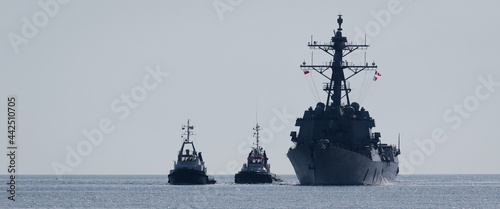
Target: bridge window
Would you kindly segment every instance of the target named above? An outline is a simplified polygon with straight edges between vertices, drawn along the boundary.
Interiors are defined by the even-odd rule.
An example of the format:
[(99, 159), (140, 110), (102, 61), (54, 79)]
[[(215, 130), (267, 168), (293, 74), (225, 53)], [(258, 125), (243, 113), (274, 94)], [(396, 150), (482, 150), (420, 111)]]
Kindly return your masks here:
[(262, 159), (252, 159), (251, 162), (253, 164), (261, 164), (262, 163)]

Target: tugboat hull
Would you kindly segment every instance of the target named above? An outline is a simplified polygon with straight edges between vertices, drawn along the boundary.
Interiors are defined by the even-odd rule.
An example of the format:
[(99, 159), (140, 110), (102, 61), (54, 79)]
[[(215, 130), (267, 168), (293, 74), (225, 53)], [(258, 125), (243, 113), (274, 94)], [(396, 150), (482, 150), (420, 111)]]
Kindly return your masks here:
[(287, 155), (291, 162), (295, 170), (297, 177), (301, 184), (306, 185), (378, 185), (394, 181), (398, 171), (398, 162), (389, 162), (373, 161), (366, 157), (360, 154), (343, 149), (332, 147), (323, 149), (319, 146), (313, 146), (302, 145), (289, 150)]
[(168, 176), (168, 183), (176, 185), (197, 185), (210, 184), (214, 184), (217, 182), (210, 176), (206, 176), (205, 172), (191, 169), (184, 168), (180, 168), (172, 172)]
[(241, 171), (235, 175), (235, 183), (240, 184), (257, 184), (266, 183), (281, 182), (282, 180), (272, 173), (261, 172), (247, 171)]

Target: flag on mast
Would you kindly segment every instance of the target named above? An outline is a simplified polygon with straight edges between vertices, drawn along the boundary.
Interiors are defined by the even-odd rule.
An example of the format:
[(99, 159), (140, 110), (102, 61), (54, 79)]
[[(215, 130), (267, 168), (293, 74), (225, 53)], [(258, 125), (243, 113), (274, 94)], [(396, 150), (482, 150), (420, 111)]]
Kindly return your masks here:
[(375, 75), (374, 76), (373, 81), (377, 81), (378, 77), (376, 76), (381, 76), (381, 74), (377, 71), (375, 71)]

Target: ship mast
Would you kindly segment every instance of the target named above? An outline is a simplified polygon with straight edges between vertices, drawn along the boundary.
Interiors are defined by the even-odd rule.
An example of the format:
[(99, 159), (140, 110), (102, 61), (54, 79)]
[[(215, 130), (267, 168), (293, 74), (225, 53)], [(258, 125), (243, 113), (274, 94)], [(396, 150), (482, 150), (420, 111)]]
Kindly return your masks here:
[(260, 153), (259, 140), (259, 131), (263, 129), (257, 124), (259, 123), (256, 123), (256, 127), (252, 129), (255, 131), (254, 134), (254, 135), (256, 139), (256, 148), (259, 153)]
[[(347, 38), (342, 36), (342, 28), (341, 26), (343, 22), (342, 15), (339, 15), (337, 22), (339, 26), (336, 32), (334, 31), (335, 36), (331, 38), (330, 43), (318, 44), (316, 41), (308, 43), (308, 46), (313, 49), (320, 49), (326, 53), (333, 57), (333, 59), (330, 63), (323, 65), (315, 65), (312, 63), (308, 66), (304, 61), (300, 67), (304, 70), (313, 70), (319, 73), (328, 79), (330, 81), (325, 84), (323, 90), (328, 93), (326, 104), (327, 106), (340, 107), (342, 98), (346, 96), (347, 105), (350, 105), (349, 94), (351, 90), (347, 85), (347, 80), (353, 76), (366, 69), (376, 69), (377, 67), (374, 62), (370, 67), (367, 62), (363, 65), (350, 65), (346, 62), (343, 61), (343, 58), (357, 49), (366, 49), (370, 45), (362, 44), (364, 45), (347, 44)], [(345, 78), (344, 69), (351, 70), (352, 74)], [(330, 76), (325, 72), (331, 69), (332, 71)]]
[[(196, 149), (193, 142), (191, 141), (190, 140), (190, 136), (193, 135), (194, 135), (192, 131), (190, 131), (194, 129), (194, 126), (190, 125), (190, 121), (188, 118), (187, 123), (187, 125), (183, 125), (182, 128), (182, 130), (185, 130), (185, 134), (184, 132), (181, 136), (184, 140), (184, 141), (179, 152), (179, 158), (180, 160), (180, 156), (183, 155), (184, 146), (187, 144), (191, 144), (191, 145), (193, 149), (193, 153), (196, 153)], [(184, 137), (185, 135), (186, 137), (186, 138)]]
[(192, 131), (190, 131), (194, 129), (194, 126), (190, 126), (190, 121), (188, 118), (187, 122), (187, 126), (185, 125), (182, 126), (182, 130), (186, 130), (184, 134), (182, 135), (188, 136), (183, 140), (186, 142), (190, 142), (189, 137), (190, 139), (190, 135), (193, 135)]

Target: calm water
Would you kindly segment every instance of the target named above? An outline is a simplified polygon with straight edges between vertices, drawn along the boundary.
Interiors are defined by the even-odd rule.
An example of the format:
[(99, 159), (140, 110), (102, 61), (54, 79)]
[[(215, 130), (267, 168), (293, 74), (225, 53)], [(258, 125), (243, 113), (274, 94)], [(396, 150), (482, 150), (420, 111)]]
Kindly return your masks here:
[(68, 176), (58, 179), (54, 176), (17, 176), (17, 194), (15, 202), (8, 200), (6, 189), (7, 176), (0, 176), (3, 186), (0, 203), (2, 208), (54, 207), (133, 208), (285, 208), (434, 208), (500, 208), (500, 175), (400, 175), (395, 183), (389, 185), (375, 186), (300, 186), (294, 175), (280, 175), (285, 180), (282, 184), (264, 185), (237, 185), (233, 183), (233, 175), (215, 176), (218, 183), (214, 185), (184, 186), (168, 185), (166, 176)]

